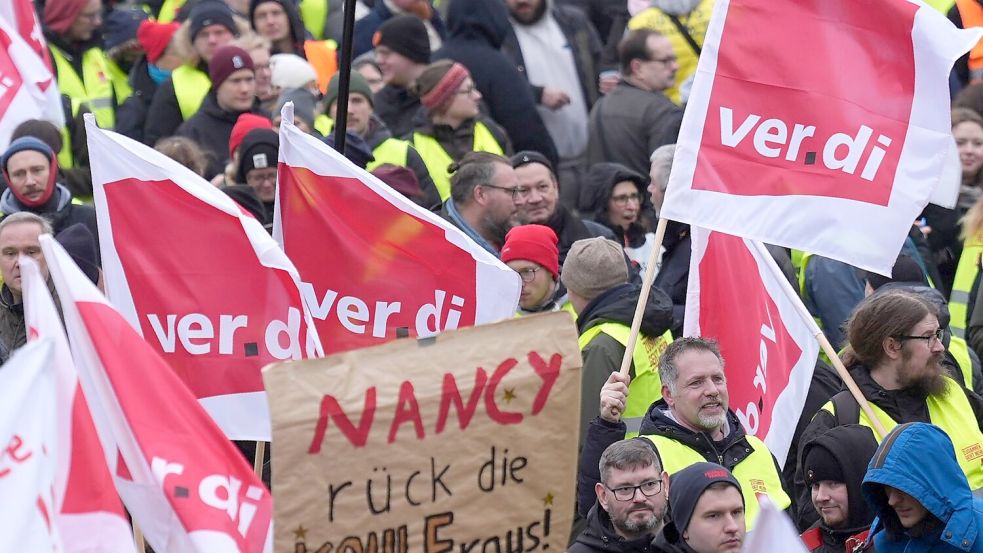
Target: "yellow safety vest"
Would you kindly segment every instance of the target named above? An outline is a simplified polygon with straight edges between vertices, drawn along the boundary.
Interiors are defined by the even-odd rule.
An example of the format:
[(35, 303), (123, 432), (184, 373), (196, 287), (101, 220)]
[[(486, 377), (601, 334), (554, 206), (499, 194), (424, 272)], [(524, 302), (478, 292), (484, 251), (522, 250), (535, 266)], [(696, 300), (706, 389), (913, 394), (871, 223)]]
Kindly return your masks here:
[(306, 29), (310, 32), (314, 39), (319, 40), (324, 39), (324, 34), (329, 6), (328, 0), (301, 0), (299, 7), (301, 18)]
[(178, 12), (184, 4), (186, 0), (164, 0), (159, 12), (157, 20), (160, 23), (167, 23), (172, 21), (175, 19)]
[(334, 127), (334, 121), (326, 114), (321, 114), (316, 116), (314, 122), (314, 129), (326, 138), (331, 133)]
[[(983, 489), (983, 434), (980, 430), (972, 408), (966, 395), (959, 385), (949, 377), (945, 377), (946, 391), (940, 396), (929, 396), (926, 401), (931, 422), (945, 431), (953, 443), (957, 460), (967, 479), (972, 490)], [(873, 403), (868, 403), (887, 433), (899, 424)], [(873, 429), (869, 419), (863, 410), (859, 410), (859, 418), (858, 423)], [(835, 409), (832, 399), (821, 408), (836, 416)]]
[(962, 338), (955, 336), (951, 336), (948, 350), (952, 355), (956, 362), (963, 376), (965, 385), (969, 389), (973, 389), (972, 370), (972, 363), (967, 342)]
[(113, 129), (115, 122), (115, 114), (113, 104), (113, 85), (108, 72), (108, 60), (102, 50), (97, 48), (91, 48), (82, 53), (82, 62), (83, 74), (81, 79), (63, 51), (53, 45), (49, 45), (56, 68), (58, 84), (61, 93), (88, 105), (94, 115), (99, 126), (105, 129)]
[[(637, 14), (629, 21), (628, 26), (629, 30), (646, 29), (654, 29), (669, 39), (676, 55), (678, 63), (674, 86), (663, 93), (677, 104), (681, 103), (679, 86), (696, 72), (698, 57), (696, 53), (666, 13), (654, 7), (650, 7)], [(703, 46), (706, 32), (715, 0), (703, 0), (689, 13), (679, 19), (699, 46)]]
[[(415, 131), (412, 136), (412, 143), (420, 154), (428, 170), (442, 201), (446, 201), (451, 196), (450, 183), (450, 176), (447, 169), (454, 161), (448, 153), (435, 138)], [(474, 126), (472, 151), (480, 151), (504, 155), (504, 151), (487, 126), (478, 120)]]
[(120, 66), (110, 59), (107, 58), (107, 69), (116, 94), (116, 102), (121, 105), (128, 97), (132, 95), (132, 88), (128, 81), (128, 74)]
[[(747, 435), (746, 438), (752, 449), (747, 456), (733, 468), (732, 473), (740, 485), (745, 504), (745, 521), (748, 532), (753, 529), (759, 512), (758, 494), (765, 494), (781, 511), (790, 506), (791, 500), (784, 490), (771, 453), (763, 442), (754, 436)], [(655, 445), (665, 471), (671, 475), (694, 464), (707, 461), (701, 454), (683, 443), (663, 436), (647, 435), (643, 436)]]
[[(662, 384), (658, 369), (659, 356), (673, 340), (671, 333), (667, 330), (662, 336), (650, 337), (639, 334), (632, 357), (634, 374), (630, 383), (627, 403), (622, 418), (627, 427), (626, 437), (637, 436), (641, 423), (651, 404), (662, 398), (661, 389)], [(631, 327), (620, 323), (606, 322), (587, 329), (577, 340), (582, 352), (598, 334), (603, 333), (618, 341), (622, 346), (627, 347)]]
[(965, 242), (958, 264), (948, 305), (950, 313), (950, 328), (953, 335), (965, 339), (968, 320), (971, 315), (968, 311), (969, 295), (980, 269), (980, 256), (983, 251), (983, 237), (978, 236)]
[(211, 87), (211, 82), (208, 74), (193, 66), (183, 65), (173, 71), (171, 76), (176, 98), (183, 120), (187, 120), (197, 112)]
[[(62, 147), (57, 156), (59, 167), (66, 168), (74, 167), (74, 160), (71, 137), (68, 126), (69, 122), (67, 121), (60, 130), (62, 139)], [(77, 116), (81, 107), (81, 101), (75, 98), (70, 98), (71, 108), (70, 118), (73, 119)]]
[(389, 164), (401, 167), (406, 167), (408, 152), (411, 146), (408, 141), (392, 138), (388, 138), (373, 149), (373, 155), (375, 160), (367, 164), (366, 170), (371, 171), (384, 164)]

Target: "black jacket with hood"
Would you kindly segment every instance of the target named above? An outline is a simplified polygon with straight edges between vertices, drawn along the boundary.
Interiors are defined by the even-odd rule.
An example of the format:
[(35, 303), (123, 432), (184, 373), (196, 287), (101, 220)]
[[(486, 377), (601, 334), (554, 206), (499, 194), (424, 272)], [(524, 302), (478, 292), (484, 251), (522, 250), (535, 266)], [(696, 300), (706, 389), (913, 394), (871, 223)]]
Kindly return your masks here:
[[(192, 139), (208, 154), (208, 163), (205, 174), (205, 179), (210, 179), (223, 172), (228, 156), (228, 147), (233, 127), (241, 114), (246, 112), (233, 112), (224, 110), (218, 103), (214, 89), (206, 95), (200, 109), (190, 118), (179, 126), (175, 134)], [(269, 116), (259, 108), (258, 99), (248, 112), (265, 116)]]
[(504, 2), (483, 0), (454, 0), (449, 6), (447, 15), (448, 37), (443, 46), (433, 54), (433, 60), (451, 59), (460, 63), (468, 69), (476, 86), (489, 109), (491, 117), (506, 130), (517, 151), (530, 150), (539, 152), (548, 158), (554, 166), (558, 165), (558, 152), (536, 108), (536, 104), (527, 82), (519, 73), (515, 66), (500, 50), (505, 39), (511, 30)]
[(116, 125), (115, 130), (121, 134), (138, 141), (143, 141), (144, 127), (150, 110), (150, 106), (158, 87), (149, 74), (149, 63), (143, 55), (134, 65), (130, 72), (128, 81), (132, 89), (132, 94), (123, 103), (117, 111)]
[[(654, 214), (646, 187), (649, 181), (648, 177), (640, 174), (619, 163), (603, 162), (591, 165), (587, 179), (587, 185), (581, 187), (581, 211), (592, 214), (593, 220), (608, 227), (619, 239), (623, 246), (635, 248), (643, 245), (646, 239), (645, 235), (647, 231), (644, 225), (638, 222), (653, 218)], [(608, 214), (608, 207), (615, 185), (624, 181), (629, 181), (636, 185), (640, 203), (638, 219), (626, 229), (611, 223)]]
[(260, 4), (268, 2), (274, 2), (281, 6), (287, 15), (293, 47), (292, 51), (282, 52), (277, 49), (275, 44), (271, 50), (271, 54), (283, 53), (294, 54), (306, 58), (304, 47), (304, 43), (308, 36), (298, 9), (296, 3), (291, 0), (251, 0), (249, 6), (248, 16), (252, 29), (256, 30), (254, 19), (255, 11)]
[(634, 540), (625, 540), (615, 532), (608, 513), (595, 502), (587, 516), (587, 527), (581, 534), (577, 536), (573, 544), (567, 549), (567, 553), (658, 553), (662, 553), (663, 550), (654, 544), (654, 536), (650, 535)]

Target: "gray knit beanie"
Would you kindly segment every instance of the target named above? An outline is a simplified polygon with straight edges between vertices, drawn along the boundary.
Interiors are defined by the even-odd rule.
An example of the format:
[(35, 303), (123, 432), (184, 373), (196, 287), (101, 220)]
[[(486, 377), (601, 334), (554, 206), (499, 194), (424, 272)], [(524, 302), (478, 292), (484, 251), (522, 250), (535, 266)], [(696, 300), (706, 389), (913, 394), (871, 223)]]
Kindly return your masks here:
[(561, 273), (561, 281), (566, 288), (587, 300), (591, 300), (610, 288), (628, 282), (629, 274), (622, 247), (615, 242), (602, 237), (595, 237), (574, 242), (567, 255)]

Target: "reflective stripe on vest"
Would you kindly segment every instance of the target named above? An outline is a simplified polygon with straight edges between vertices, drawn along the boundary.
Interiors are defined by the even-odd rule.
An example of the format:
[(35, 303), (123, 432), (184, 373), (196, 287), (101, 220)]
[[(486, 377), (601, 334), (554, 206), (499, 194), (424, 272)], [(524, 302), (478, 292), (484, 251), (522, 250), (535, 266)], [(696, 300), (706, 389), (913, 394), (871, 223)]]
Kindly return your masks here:
[(128, 81), (128, 75), (120, 66), (110, 59), (106, 59), (106, 64), (109, 76), (116, 94), (116, 102), (120, 105), (128, 98), (132, 95), (132, 88)]
[[(973, 410), (965, 393), (955, 381), (945, 376), (946, 392), (940, 396), (929, 396), (926, 402), (931, 423), (940, 427), (952, 440), (957, 460), (967, 479), (972, 490), (983, 489), (983, 434), (980, 430)], [(898, 424), (877, 405), (870, 403), (871, 408), (884, 427), (885, 431), (889, 432)], [(872, 424), (861, 409), (858, 423), (871, 428)], [(821, 408), (835, 416), (833, 404), (830, 400)]]
[(324, 38), (324, 33), (327, 17), (329, 10), (328, 0), (301, 0), (299, 7), (301, 18), (305, 27), (317, 41)]
[(173, 71), (171, 76), (176, 98), (183, 120), (187, 120), (198, 111), (211, 86), (211, 82), (208, 75), (196, 67), (188, 65), (182, 65)]
[(113, 86), (108, 71), (107, 60), (102, 50), (95, 48), (88, 49), (82, 55), (83, 76), (79, 76), (67, 58), (65, 53), (55, 46), (49, 46), (56, 66), (58, 85), (61, 93), (86, 104), (94, 115), (99, 126), (105, 129), (113, 129), (115, 122), (115, 117), (113, 105)]
[(392, 138), (388, 138), (377, 146), (373, 151), (374, 160), (367, 165), (366, 170), (370, 172), (384, 164), (389, 164), (401, 167), (407, 167), (407, 158), (410, 145), (408, 141)]
[(176, 17), (177, 13), (184, 4), (186, 0), (164, 0), (158, 15), (157, 21), (160, 23), (167, 23), (173, 21)]
[[(969, 29), (973, 27), (983, 27), (983, 8), (977, 0), (956, 0), (955, 4), (958, 10), (962, 23), (963, 29)], [(971, 83), (983, 80), (983, 41), (979, 41), (969, 53), (969, 58), (968, 63), (970, 79)]]
[[(74, 158), (72, 150), (72, 141), (68, 126), (69, 122), (67, 121), (60, 130), (62, 141), (62, 147), (57, 156), (59, 167), (64, 168), (70, 168), (74, 167)], [(70, 119), (74, 119), (78, 115), (81, 105), (81, 101), (75, 98), (70, 98), (71, 110)]]
[[(446, 201), (450, 196), (450, 176), (447, 169), (454, 161), (451, 157), (435, 138), (415, 131), (412, 136), (412, 143), (420, 154), (428, 170), (442, 201)], [(481, 151), (505, 156), (502, 148), (486, 125), (479, 121), (474, 124), (472, 151)]]
[[(662, 91), (676, 104), (681, 104), (680, 85), (694, 74), (697, 66), (698, 57), (696, 53), (666, 13), (653, 6), (640, 12), (629, 21), (628, 26), (629, 30), (646, 29), (654, 29), (669, 39), (678, 60), (678, 67), (673, 88)], [(701, 47), (702, 46), (714, 3), (714, 0), (701, 0), (689, 13), (678, 18)]]
[(951, 353), (957, 364), (963, 376), (966, 388), (973, 389), (972, 372), (972, 363), (967, 342), (962, 338), (955, 336), (951, 336), (949, 345), (947, 349)]
[[(748, 435), (746, 439), (752, 449), (747, 456), (732, 469), (732, 473), (741, 486), (745, 504), (745, 523), (748, 531), (753, 530), (759, 510), (757, 494), (765, 494), (781, 511), (790, 506), (791, 500), (784, 490), (771, 453), (758, 438)], [(656, 447), (665, 471), (671, 475), (695, 463), (709, 461), (718, 463), (720, 459), (706, 459), (696, 451), (680, 442), (663, 436), (645, 435)]]
[[(659, 356), (673, 340), (671, 333), (667, 330), (663, 335), (653, 338), (640, 334), (636, 342), (632, 358), (634, 369), (634, 374), (630, 383), (627, 403), (622, 418), (627, 427), (626, 438), (638, 435), (641, 422), (652, 403), (661, 399), (661, 380), (658, 370)], [(627, 347), (631, 327), (619, 323), (607, 322), (589, 328), (577, 340), (582, 352), (599, 333), (604, 333), (619, 342), (622, 346)]]
[(969, 295), (979, 271), (980, 254), (983, 253), (983, 243), (978, 239), (966, 242), (959, 260), (948, 305), (950, 313), (950, 328), (953, 335), (962, 338), (966, 338), (966, 329), (970, 315), (968, 311)]

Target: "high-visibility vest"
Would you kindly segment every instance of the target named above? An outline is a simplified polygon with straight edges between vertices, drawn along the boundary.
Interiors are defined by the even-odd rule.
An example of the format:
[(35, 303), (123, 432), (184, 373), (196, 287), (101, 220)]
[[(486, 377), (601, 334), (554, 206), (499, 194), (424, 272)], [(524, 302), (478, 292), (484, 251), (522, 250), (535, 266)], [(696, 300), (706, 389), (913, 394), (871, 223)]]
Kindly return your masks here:
[(983, 237), (977, 237), (966, 240), (958, 264), (948, 305), (950, 313), (950, 326), (953, 336), (965, 338), (970, 314), (968, 312), (969, 295), (980, 269), (980, 256), (983, 251)]
[[(664, 94), (677, 104), (681, 104), (680, 85), (695, 73), (698, 57), (692, 47), (665, 12), (655, 7), (650, 7), (640, 12), (629, 21), (628, 26), (629, 30), (646, 29), (654, 29), (669, 39), (677, 58), (678, 66), (673, 87), (664, 91)], [(691, 12), (679, 19), (689, 31), (696, 43), (702, 47), (713, 6), (715, 0), (702, 0)]]
[(113, 104), (113, 85), (108, 72), (108, 60), (102, 50), (97, 48), (90, 48), (82, 54), (83, 76), (79, 76), (64, 52), (54, 45), (49, 45), (56, 68), (58, 84), (61, 93), (88, 105), (100, 127), (110, 129), (115, 125), (115, 114)]
[[(740, 485), (745, 504), (745, 523), (748, 531), (753, 530), (759, 511), (758, 494), (765, 494), (781, 511), (790, 506), (791, 500), (784, 490), (772, 454), (761, 440), (748, 434), (745, 438), (751, 447), (749, 455), (739, 462), (731, 471)], [(693, 464), (707, 461), (721, 463), (720, 459), (706, 459), (699, 452), (680, 442), (663, 436), (653, 435), (646, 435), (642, 437), (649, 440), (656, 446), (664, 470), (671, 475)]]
[[(69, 121), (67, 121), (60, 130), (62, 141), (62, 148), (57, 154), (58, 163), (60, 168), (69, 168), (74, 167), (74, 157), (72, 149), (72, 145), (71, 134), (68, 127)], [(71, 110), (68, 118), (73, 119), (78, 115), (81, 106), (81, 101), (75, 98), (70, 98)]]
[[(956, 0), (955, 4), (958, 10), (964, 29), (969, 29), (975, 27), (983, 27), (983, 7), (975, 0)], [(983, 39), (973, 47), (969, 54), (968, 65), (971, 84), (983, 80)]]
[(952, 355), (956, 362), (963, 376), (965, 385), (969, 389), (973, 389), (972, 362), (969, 352), (969, 348), (965, 339), (955, 336), (951, 336), (949, 345), (947, 349)]
[(334, 127), (334, 121), (326, 114), (320, 114), (315, 117), (314, 124), (314, 129), (326, 138), (331, 133)]
[[(411, 142), (420, 154), (428, 170), (442, 201), (446, 201), (451, 196), (450, 185), (450, 176), (447, 170), (454, 160), (437, 140), (431, 136), (414, 131)], [(500, 155), (504, 155), (504, 151), (487, 126), (478, 120), (474, 125), (472, 151), (481, 151)]]
[(325, 94), (331, 79), (338, 71), (338, 45), (334, 40), (328, 39), (326, 40), (309, 40), (305, 41), (303, 46), (306, 59), (315, 70), (317, 85), (322, 94)]
[(305, 27), (317, 41), (324, 39), (324, 34), (329, 8), (329, 0), (300, 0), (299, 10), (301, 18)]
[(185, 3), (186, 0), (164, 0), (159, 12), (157, 19), (158, 23), (168, 23), (175, 20), (178, 12)]
[(371, 171), (384, 164), (389, 164), (406, 168), (408, 152), (411, 147), (410, 142), (394, 138), (388, 138), (373, 149), (373, 155), (375, 160), (367, 164), (366, 170)]
[(116, 102), (120, 105), (128, 98), (132, 95), (132, 88), (129, 83), (128, 78), (128, 73), (122, 69), (119, 65), (112, 60), (107, 58), (107, 67), (109, 76), (116, 94)]
[[(967, 479), (972, 490), (983, 489), (983, 434), (980, 430), (972, 407), (965, 393), (955, 381), (945, 376), (946, 389), (943, 395), (931, 395), (926, 400), (930, 422), (944, 430), (953, 443), (957, 460)], [(872, 401), (870, 407), (888, 434), (898, 423)], [(863, 410), (858, 408), (859, 416), (858, 423), (873, 429), (873, 425)], [(823, 405), (822, 409), (836, 416), (834, 404), (832, 400)], [(879, 443), (883, 437), (878, 437)]]
[[(627, 427), (626, 437), (633, 437), (637, 435), (642, 421), (651, 404), (662, 398), (661, 388), (662, 384), (658, 369), (659, 356), (673, 340), (671, 333), (667, 330), (663, 335), (655, 337), (646, 336), (639, 334), (632, 356), (634, 374), (629, 385), (628, 399), (622, 417)], [(588, 328), (577, 340), (582, 352), (599, 333), (604, 333), (617, 341), (626, 348), (630, 334), (630, 327), (621, 323), (607, 322)]]
[(174, 70), (171, 76), (176, 98), (183, 120), (187, 120), (197, 112), (212, 86), (208, 74), (193, 66), (183, 65)]

